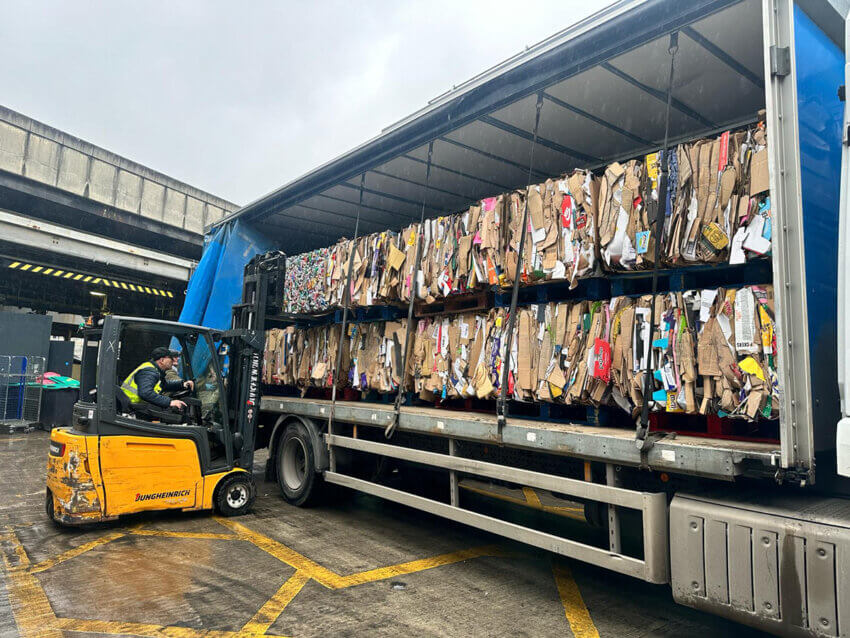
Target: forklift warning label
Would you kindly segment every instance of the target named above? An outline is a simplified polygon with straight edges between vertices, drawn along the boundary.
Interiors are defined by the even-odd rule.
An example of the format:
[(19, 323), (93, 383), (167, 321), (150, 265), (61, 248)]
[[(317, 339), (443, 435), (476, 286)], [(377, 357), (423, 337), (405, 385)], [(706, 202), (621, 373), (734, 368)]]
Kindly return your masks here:
[(135, 499), (136, 502), (167, 498), (190, 496), (190, 490), (180, 490), (178, 491), (164, 492), (148, 494), (137, 493)]

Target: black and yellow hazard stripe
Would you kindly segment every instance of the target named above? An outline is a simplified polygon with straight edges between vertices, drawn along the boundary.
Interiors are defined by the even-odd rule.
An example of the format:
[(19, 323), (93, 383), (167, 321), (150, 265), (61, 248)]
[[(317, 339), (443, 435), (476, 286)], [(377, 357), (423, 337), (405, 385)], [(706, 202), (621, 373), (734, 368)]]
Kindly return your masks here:
[(107, 288), (113, 288), (120, 291), (125, 291), (172, 299), (176, 296), (170, 290), (114, 279), (110, 277), (101, 277), (91, 274), (67, 270), (21, 261), (12, 261), (7, 267), (14, 270), (50, 277), (54, 277), (78, 283), (94, 286), (103, 286)]

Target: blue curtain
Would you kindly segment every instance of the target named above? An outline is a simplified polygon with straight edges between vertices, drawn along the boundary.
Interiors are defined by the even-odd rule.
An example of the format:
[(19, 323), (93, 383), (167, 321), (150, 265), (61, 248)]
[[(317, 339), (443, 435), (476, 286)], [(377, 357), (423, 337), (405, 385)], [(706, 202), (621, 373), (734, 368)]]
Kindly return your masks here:
[(215, 329), (223, 330), (230, 327), (232, 305), (240, 301), (244, 266), (254, 255), (274, 249), (274, 244), (255, 228), (238, 219), (221, 226), (208, 238), (203, 255), (188, 285), (185, 302), (179, 318), (179, 322), (200, 325)]

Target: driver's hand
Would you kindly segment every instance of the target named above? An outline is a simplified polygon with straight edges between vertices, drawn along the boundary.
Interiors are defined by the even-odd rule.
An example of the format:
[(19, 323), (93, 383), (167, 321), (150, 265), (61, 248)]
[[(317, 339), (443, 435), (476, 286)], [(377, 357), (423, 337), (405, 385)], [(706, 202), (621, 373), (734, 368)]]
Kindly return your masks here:
[(186, 403), (180, 400), (175, 399), (170, 402), (170, 407), (172, 408), (185, 409), (186, 407)]
[(185, 380), (183, 384), (184, 388), (186, 388), (193, 391), (194, 389), (194, 381), (192, 380)]

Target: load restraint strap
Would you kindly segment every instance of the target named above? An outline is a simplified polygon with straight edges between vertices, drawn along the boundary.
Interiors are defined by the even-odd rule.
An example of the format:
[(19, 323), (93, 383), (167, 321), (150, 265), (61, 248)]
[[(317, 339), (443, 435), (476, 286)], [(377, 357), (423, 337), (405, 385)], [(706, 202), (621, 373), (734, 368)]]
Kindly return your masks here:
[[(338, 376), (341, 365), (343, 346), (346, 334), (348, 315), (351, 298), (351, 282), (355, 252), (357, 248), (357, 242), (359, 235), (359, 225), (365, 185), (365, 171), (361, 176), (359, 191), (359, 195), (352, 246), (348, 261), (345, 288), (343, 294), (343, 312), (335, 364), (332, 379), (332, 395), (328, 421), (328, 434), (333, 436), (333, 423), (335, 415), (335, 406), (339, 381)], [(336, 471), (334, 448), (329, 445), (329, 462), (331, 471)]]
[(417, 246), (410, 288), (407, 317), (407, 323), (401, 370), (400, 371), (400, 380), (395, 402), (393, 419), (386, 428), (384, 434), (386, 439), (390, 439), (393, 435), (398, 426), (401, 405), (403, 400), (404, 388), (408, 360), (413, 333), (413, 316), (419, 270), (421, 264), (424, 228), (425, 211), (431, 173), (433, 146), (433, 140), (429, 142), (426, 170), (426, 178), (422, 198), (420, 220), (416, 240)]
[[(505, 347), (504, 354), (502, 358), (502, 379), (496, 406), (497, 426), (499, 439), (501, 443), (503, 429), (506, 423), (507, 415), (507, 390), (509, 382), (510, 368), (510, 363), (516, 319), (516, 310), (518, 299), (518, 293), (522, 268), (525, 242), (528, 231), (528, 207), (527, 198), (523, 206), (523, 213), (518, 253), (512, 288), (511, 303), (507, 320)], [(535, 121), (529, 162), (527, 183), (529, 190), (532, 186), (532, 181), (534, 162), (534, 152), (538, 136), (538, 132), (543, 101), (543, 91), (537, 94)]]
[(658, 289), (658, 266), (660, 261), (662, 240), (666, 216), (667, 202), (669, 155), (669, 129), (671, 110), (675, 57), (678, 50), (678, 32), (672, 32), (670, 36), (668, 51), (670, 59), (667, 93), (664, 141), (660, 156), (660, 170), (658, 200), (655, 217), (651, 224), (655, 236), (654, 257), (652, 272), (652, 299), (650, 313), (650, 337), (648, 346), (649, 350), (643, 381), (643, 400), (640, 418), (636, 426), (635, 443), (641, 454), (641, 467), (647, 467), (646, 455), (655, 443), (649, 435), (649, 414), (654, 368), (652, 345), (656, 321), (656, 304), (655, 299)]

